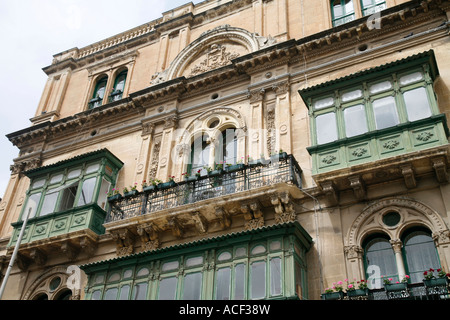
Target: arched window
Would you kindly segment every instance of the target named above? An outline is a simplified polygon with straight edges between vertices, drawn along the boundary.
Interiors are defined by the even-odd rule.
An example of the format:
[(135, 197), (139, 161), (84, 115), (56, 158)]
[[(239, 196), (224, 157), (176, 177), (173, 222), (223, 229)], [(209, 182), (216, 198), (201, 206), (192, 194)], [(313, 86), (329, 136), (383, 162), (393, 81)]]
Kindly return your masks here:
[(423, 281), (423, 272), (428, 270), (431, 268), (436, 269), (440, 268), (440, 264), (436, 247), (429, 231), (423, 228), (415, 228), (407, 232), (403, 238), (403, 253), (405, 265), (408, 275), (409, 273), (411, 283), (418, 283)]
[(188, 167), (188, 173), (193, 174), (199, 173), (203, 175), (206, 174), (206, 170), (204, 167), (209, 165), (209, 161), (211, 144), (209, 143), (207, 134), (202, 134), (201, 136), (195, 139), (191, 146), (191, 156), (190, 163)]
[(99, 79), (96, 84), (93, 94), (92, 98), (89, 102), (89, 109), (92, 109), (101, 106), (102, 104), (106, 89), (108, 78), (109, 77), (105, 76), (100, 78)]
[(111, 93), (109, 98), (109, 102), (113, 102), (122, 99), (126, 81), (127, 77), (127, 70), (124, 70), (118, 74), (115, 80), (114, 87)]
[(236, 164), (237, 156), (237, 145), (236, 128), (230, 128), (222, 131), (221, 138), (219, 142), (219, 148), (216, 153), (216, 163)]
[(383, 285), (381, 280), (381, 276), (390, 277), (396, 280), (398, 279), (398, 275), (396, 262), (394, 252), (387, 236), (381, 234), (377, 234), (366, 240), (363, 246), (364, 250), (364, 259), (366, 274), (366, 279), (370, 281), (371, 288), (377, 288)]

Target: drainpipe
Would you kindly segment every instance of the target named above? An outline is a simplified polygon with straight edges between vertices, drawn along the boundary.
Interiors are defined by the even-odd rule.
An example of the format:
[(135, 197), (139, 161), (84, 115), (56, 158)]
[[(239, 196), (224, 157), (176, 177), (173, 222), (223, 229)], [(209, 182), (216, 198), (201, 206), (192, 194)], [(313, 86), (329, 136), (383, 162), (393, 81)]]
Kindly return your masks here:
[(24, 233), (28, 220), (29, 216), (31, 212), (32, 208), (31, 207), (26, 215), (26, 216), (24, 221), (16, 244), (6, 273), (1, 286), (0, 291), (0, 300), (2, 300), (3, 295), (10, 273), (12, 268), (15, 262), (18, 252)]

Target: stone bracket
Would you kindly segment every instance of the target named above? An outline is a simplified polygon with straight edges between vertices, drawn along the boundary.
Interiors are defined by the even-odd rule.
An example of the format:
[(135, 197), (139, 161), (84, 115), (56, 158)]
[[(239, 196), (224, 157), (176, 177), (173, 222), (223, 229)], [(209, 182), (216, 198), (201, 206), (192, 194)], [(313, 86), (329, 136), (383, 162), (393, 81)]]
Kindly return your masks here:
[(156, 225), (152, 223), (148, 223), (138, 226), (137, 231), (137, 232), (141, 238), (141, 240), (143, 247), (144, 251), (149, 251), (157, 249), (160, 245), (159, 236), (159, 231), (160, 231)]
[(243, 214), (246, 221), (245, 225), (245, 229), (248, 230), (254, 229), (256, 228), (263, 227), (265, 223), (264, 220), (263, 212), (261, 210), (261, 205), (257, 202), (249, 202), (251, 203), (243, 204), (241, 206), (241, 211)]
[(447, 166), (444, 158), (440, 157), (442, 158), (437, 158), (431, 159), (432, 165), (435, 171), (436, 177), (439, 183), (448, 183), (449, 181), (449, 175), (447, 170)]
[(275, 219), (277, 224), (289, 222), (292, 222), (296, 220), (296, 214), (292, 200), (288, 192), (282, 192), (280, 193), (272, 194), (270, 198), (273, 206), (274, 204), (275, 215)]
[(358, 175), (354, 175), (356, 176), (349, 176), (348, 179), (350, 183), (350, 185), (354, 192), (355, 197), (359, 200), (364, 200), (366, 197), (366, 190), (365, 185), (363, 179)]
[(127, 229), (122, 229), (120, 230), (114, 230), (110, 231), (113, 238), (116, 242), (116, 252), (118, 256), (122, 256), (132, 254), (134, 250), (134, 246), (135, 238), (134, 234), (129, 230)]
[(414, 171), (412, 165), (404, 165), (400, 167), (401, 172), (404, 178), (406, 187), (409, 189), (414, 188), (418, 185), (417, 184)]
[(326, 181), (320, 184), (327, 198), (331, 205), (335, 205), (338, 204), (339, 200), (338, 191), (334, 182), (332, 181)]
[(215, 210), (215, 214), (219, 220), (219, 222), (221, 226), (222, 229), (227, 229), (231, 227), (231, 218), (229, 213), (224, 210), (224, 208), (220, 207), (216, 207)]

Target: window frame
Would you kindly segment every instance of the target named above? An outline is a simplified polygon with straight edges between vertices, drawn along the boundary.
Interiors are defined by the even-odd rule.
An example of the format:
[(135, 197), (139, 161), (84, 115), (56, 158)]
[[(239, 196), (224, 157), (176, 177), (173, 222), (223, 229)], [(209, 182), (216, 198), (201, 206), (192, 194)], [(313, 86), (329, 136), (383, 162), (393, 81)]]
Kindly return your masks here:
[[(361, 9), (362, 15), (363, 17), (374, 14), (383, 10), (387, 8), (387, 5), (385, 0), (371, 0), (372, 3), (370, 5), (366, 6), (364, 6), (364, 0), (360, 0)], [(383, 8), (379, 7), (381, 6), (384, 5), (384, 7)], [(374, 8), (374, 12), (370, 10)]]
[[(335, 27), (347, 23), (356, 19), (356, 14), (355, 7), (353, 1), (354, 0), (350, 0), (348, 1), (352, 3), (353, 11), (349, 13), (346, 12), (346, 8), (345, 3), (348, 0), (330, 0), (330, 5), (332, 22), (332, 26)], [(335, 1), (340, 1), (340, 5), (342, 8), (344, 14), (342, 16), (336, 17), (335, 18), (334, 2), (337, 2)], [(344, 21), (339, 21), (342, 20)]]

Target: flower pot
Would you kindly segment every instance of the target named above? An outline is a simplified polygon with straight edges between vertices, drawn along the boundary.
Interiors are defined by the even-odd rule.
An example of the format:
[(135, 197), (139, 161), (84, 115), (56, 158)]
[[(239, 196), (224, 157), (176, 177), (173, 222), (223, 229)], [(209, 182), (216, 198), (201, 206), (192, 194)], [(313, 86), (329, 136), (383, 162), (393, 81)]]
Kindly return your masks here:
[(131, 197), (137, 194), (139, 192), (136, 190), (131, 190), (131, 191), (124, 193), (124, 197), (129, 198), (127, 197)]
[(341, 291), (338, 292), (327, 293), (321, 294), (322, 300), (342, 300), (344, 296), (344, 293)]
[(438, 286), (444, 286), (448, 284), (448, 279), (446, 278), (433, 278), (435, 279), (423, 280), (425, 286), (429, 287)]
[(122, 195), (120, 194), (117, 194), (113, 195), (109, 197), (108, 198), (108, 202), (111, 202), (116, 201), (122, 198)]
[(407, 289), (408, 285), (407, 283), (395, 283), (391, 284), (385, 284), (384, 286), (386, 291), (390, 292), (395, 291), (402, 291)]
[(163, 190), (171, 188), (175, 186), (177, 184), (173, 181), (168, 181), (170, 182), (162, 183), (158, 184), (158, 188), (159, 190)]
[(208, 173), (208, 177), (215, 177), (223, 174), (223, 170), (221, 169), (217, 169), (219, 170), (213, 170), (209, 172)]
[(259, 159), (257, 160), (253, 160), (249, 162), (249, 166), (251, 167), (262, 166), (264, 163), (265, 165), (265, 159)]
[(351, 290), (347, 291), (347, 294), (349, 298), (352, 297), (356, 297), (367, 296), (368, 294), (368, 289), (354, 289), (356, 290)]
[(232, 165), (225, 168), (226, 172), (230, 173), (238, 171), (240, 171), (244, 170), (245, 167), (244, 164), (234, 164), (236, 165)]
[(281, 152), (281, 153), (274, 155), (273, 154), (270, 158), (272, 163), (273, 162), (277, 162), (278, 161), (287, 159), (287, 155), (288, 156), (286, 152)]
[(152, 192), (156, 191), (156, 185), (150, 185), (145, 187), (144, 186), (143, 191), (149, 193), (147, 192)]
[(199, 178), (196, 176), (185, 176), (184, 180), (187, 182), (192, 182), (197, 180)]

